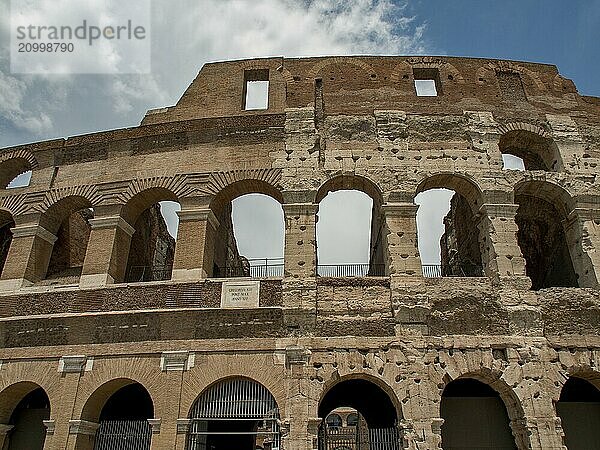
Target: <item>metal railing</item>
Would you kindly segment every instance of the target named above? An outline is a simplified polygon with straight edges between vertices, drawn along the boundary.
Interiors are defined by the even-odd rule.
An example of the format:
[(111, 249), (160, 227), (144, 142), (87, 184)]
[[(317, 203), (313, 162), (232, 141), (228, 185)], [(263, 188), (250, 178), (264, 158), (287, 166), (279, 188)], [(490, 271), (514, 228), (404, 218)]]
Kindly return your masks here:
[(325, 265), (319, 264), (317, 267), (317, 275), (323, 277), (357, 277), (380, 276), (385, 276), (385, 264), (370, 264), (366, 263), (364, 264), (347, 264)]
[(434, 264), (436, 265), (428, 264), (423, 264), (422, 267), (423, 276), (429, 278), (438, 278), (442, 277), (442, 268), (441, 264)]
[(429, 278), (454, 277), (483, 277), (483, 270), (481, 267), (473, 265), (459, 267), (460, 273), (451, 273), (453, 274), (444, 273), (444, 271), (441, 264), (422, 264), (422, 270), (423, 276)]
[(160, 281), (171, 279), (172, 267), (156, 266), (131, 266), (128, 270), (125, 278), (125, 282), (129, 282)]
[(223, 267), (217, 267), (213, 276), (217, 278), (244, 277), (260, 278), (277, 277), (283, 277), (284, 273), (284, 262), (283, 258), (256, 258), (254, 259), (242, 260), (243, 262), (236, 266), (231, 267), (227, 266)]

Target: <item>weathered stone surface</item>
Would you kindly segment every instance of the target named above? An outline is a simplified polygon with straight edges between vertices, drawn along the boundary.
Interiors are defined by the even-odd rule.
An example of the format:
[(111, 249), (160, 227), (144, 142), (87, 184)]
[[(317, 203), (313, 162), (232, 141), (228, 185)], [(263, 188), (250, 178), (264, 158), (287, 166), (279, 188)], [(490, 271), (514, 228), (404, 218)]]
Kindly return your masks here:
[[(501, 399), (510, 420), (511, 435), (517, 449), (563, 449), (565, 432), (555, 406), (568, 379), (577, 376), (598, 385), (600, 361), (600, 185), (600, 99), (579, 96), (574, 85), (550, 65), (498, 60), (440, 57), (369, 57), (365, 56), (231, 61), (206, 64), (175, 106), (147, 112), (140, 126), (0, 149), (0, 186), (29, 168), (33, 171), (31, 185), (20, 189), (0, 189), (2, 239), (0, 290), (0, 448), (14, 409), (38, 385), (46, 392), (51, 407), (45, 449), (89, 448), (105, 403), (128, 380), (141, 383), (153, 400), (152, 447), (159, 449), (185, 448), (192, 406), (199, 395), (220, 381), (241, 378), (256, 380), (270, 391), (278, 406), (282, 450), (317, 449), (325, 397), (351, 379), (376, 385), (391, 402), (403, 449), (440, 449), (445, 420), (440, 408), (446, 387), (456, 379), (472, 379), (487, 384)], [(316, 225), (319, 203), (330, 191), (356, 189), (373, 198), (369, 277), (319, 277)], [(250, 280), (248, 266), (238, 251), (231, 219), (231, 201), (247, 193), (267, 194), (282, 204), (286, 223), (283, 276)], [(439, 187), (456, 191), (446, 225), (445, 277), (428, 278), (422, 269), (417, 237), (415, 195)], [(222, 277), (243, 277), (260, 285), (257, 307), (221, 309)], [(269, 97), (267, 110), (243, 110), (243, 96), (248, 73), (268, 77)], [(172, 280), (124, 283), (128, 265), (173, 266)], [(162, 201), (179, 201), (181, 208), (177, 243), (171, 240), (155, 205)], [(417, 97), (413, 80), (431, 75), (439, 96)], [(502, 157), (506, 152), (523, 158), (526, 171), (504, 171)], [(342, 405), (373, 402), (357, 389), (338, 402)], [(59, 360), (81, 360), (83, 370), (60, 373)], [(165, 355), (174, 355), (173, 370), (165, 370)], [(468, 262), (479, 267), (477, 273), (463, 269)]]

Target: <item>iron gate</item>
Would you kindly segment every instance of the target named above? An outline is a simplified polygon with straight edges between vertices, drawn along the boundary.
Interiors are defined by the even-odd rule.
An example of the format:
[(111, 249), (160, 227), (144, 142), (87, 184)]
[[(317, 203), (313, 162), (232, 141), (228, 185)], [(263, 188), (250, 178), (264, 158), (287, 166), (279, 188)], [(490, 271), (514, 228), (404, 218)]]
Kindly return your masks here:
[[(192, 407), (188, 432), (187, 445), (187, 450), (206, 450), (209, 437), (217, 435), (222, 436), (253, 436), (262, 443), (261, 448), (267, 448), (271, 450), (280, 450), (280, 442), (279, 411), (275, 399), (265, 386), (252, 380), (246, 379), (230, 379), (221, 382), (211, 387), (198, 398)], [(230, 430), (210, 431), (209, 427), (220, 422), (230, 426)], [(248, 424), (254, 425), (252, 430), (246, 429)]]
[(318, 450), (338, 450), (342, 449), (355, 450), (400, 450), (400, 435), (398, 427), (365, 429), (361, 427), (357, 427), (351, 430), (335, 427), (329, 427), (323, 422), (319, 428), (318, 443)]
[(149, 450), (150, 446), (152, 433), (150, 423), (146, 420), (107, 420), (101, 422), (96, 434), (94, 450)]

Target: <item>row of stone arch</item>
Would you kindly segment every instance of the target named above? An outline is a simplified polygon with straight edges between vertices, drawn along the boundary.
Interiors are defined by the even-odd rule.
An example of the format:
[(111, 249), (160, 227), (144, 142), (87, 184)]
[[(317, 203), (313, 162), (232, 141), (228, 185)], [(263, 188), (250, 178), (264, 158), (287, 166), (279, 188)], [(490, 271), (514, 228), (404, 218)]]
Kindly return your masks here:
[[(211, 448), (221, 450), (234, 447), (243, 450), (276, 450), (281, 448), (281, 437), (289, 432), (286, 423), (281, 421), (279, 404), (286, 400), (276, 398), (267, 387), (250, 378), (231, 377), (218, 380), (206, 388), (195, 400), (186, 419), (179, 420), (186, 430), (186, 449), (191, 450)], [(530, 449), (530, 436), (524, 423), (524, 414), (517, 397), (506, 384), (473, 374), (446, 382), (441, 394), (440, 408), (441, 440), (443, 448), (518, 449)], [(152, 426), (157, 424), (152, 396), (140, 382), (127, 378), (119, 378), (106, 382), (95, 390), (82, 407), (81, 420), (71, 421), (71, 433), (77, 435), (74, 448), (80, 450), (109, 448), (116, 450), (128, 448), (149, 449), (152, 437)], [(367, 439), (371, 449), (399, 450), (409, 445), (410, 431), (403, 426), (402, 404), (391, 388), (375, 378), (358, 374), (336, 380), (325, 389), (318, 404), (320, 450), (333, 450), (337, 444), (327, 436), (328, 428), (339, 425), (328, 419), (338, 407), (353, 408), (366, 425)], [(47, 431), (53, 432), (51, 402), (45, 390), (35, 382), (23, 381), (9, 386), (0, 393), (0, 415), (2, 447), (10, 450), (43, 449)], [(571, 376), (562, 387), (559, 400), (555, 403), (556, 416), (560, 417), (567, 447), (572, 450), (593, 448), (600, 438), (597, 431), (600, 424), (600, 391), (593, 377)]]
[[(0, 209), (0, 223), (5, 233), (0, 245), (6, 250), (0, 256), (0, 263), (7, 259), (1, 279), (23, 279), (33, 282), (44, 279), (53, 261), (60, 267), (64, 251), (71, 252), (70, 257), (77, 257), (83, 267), (82, 275), (102, 277), (109, 282), (124, 282), (130, 261), (132, 240), (141, 235), (146, 218), (139, 218), (160, 201), (178, 201), (182, 206), (179, 226), (181, 234), (188, 234), (201, 242), (201, 251), (193, 253), (177, 246), (172, 257), (176, 270), (201, 272), (201, 276), (215, 276), (218, 268), (226, 264), (227, 247), (222, 244), (231, 241), (227, 233), (231, 233), (231, 200), (245, 194), (258, 193), (270, 196), (282, 205), (286, 217), (305, 215), (309, 233), (314, 233), (314, 218), (320, 201), (330, 192), (342, 190), (355, 190), (363, 192), (373, 200), (371, 228), (370, 264), (384, 266), (387, 274), (397, 273), (399, 256), (393, 254), (394, 249), (404, 257), (407, 249), (414, 266), (404, 273), (419, 274), (418, 254), (411, 250), (411, 241), (395, 243), (394, 232), (405, 232), (393, 228), (402, 225), (411, 231), (416, 210), (410, 208), (412, 203), (397, 203), (397, 199), (404, 201), (405, 194), (384, 194), (376, 183), (364, 176), (352, 175), (338, 175), (326, 181), (315, 191), (302, 192), (305, 208), (298, 214), (296, 197), (290, 204), (286, 193), (264, 180), (252, 179), (235, 181), (213, 196), (201, 197), (178, 197), (174, 191), (164, 186), (149, 187), (134, 195), (122, 205), (101, 205), (94, 194), (65, 195), (40, 212), (12, 216), (8, 209)], [(524, 179), (516, 184), (513, 191), (483, 191), (473, 177), (465, 174), (438, 173), (426, 175), (416, 188), (416, 194), (432, 189), (447, 188), (454, 190), (463, 205), (466, 230), (473, 236), (479, 236), (478, 263), (487, 276), (529, 275), (535, 287), (566, 286), (594, 287), (598, 284), (593, 263), (582, 249), (582, 222), (599, 213), (591, 209), (586, 217), (577, 217), (578, 203), (564, 187), (545, 179)], [(73, 213), (82, 211), (87, 213), (88, 235), (79, 242), (79, 253), (60, 247), (61, 231)], [(518, 247), (510, 230), (501, 235), (496, 218), (503, 222), (516, 220), (518, 228)], [(510, 240), (501, 244), (512, 248), (503, 262), (491, 236), (494, 231), (497, 237)], [(292, 249), (313, 258), (315, 237), (308, 234), (303, 249)], [(546, 237), (549, 242), (531, 242), (531, 237), (542, 233), (544, 228), (550, 230)], [(291, 274), (297, 267), (286, 257), (286, 271)], [(518, 268), (524, 256), (527, 268)], [(90, 246), (82, 247), (81, 242), (89, 240)], [(10, 230), (18, 244), (11, 243)], [(538, 267), (550, 267), (547, 271), (539, 272)], [(394, 223), (399, 210), (401, 220)], [(286, 247), (294, 244), (287, 238)]]

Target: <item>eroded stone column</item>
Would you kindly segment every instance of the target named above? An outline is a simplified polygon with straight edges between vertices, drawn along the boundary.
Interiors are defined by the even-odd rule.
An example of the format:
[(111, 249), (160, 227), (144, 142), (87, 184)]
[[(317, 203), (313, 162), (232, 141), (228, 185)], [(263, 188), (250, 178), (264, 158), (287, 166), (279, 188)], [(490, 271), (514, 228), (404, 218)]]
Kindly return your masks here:
[(80, 287), (84, 288), (99, 287), (115, 283), (122, 282), (125, 278), (131, 238), (136, 230), (119, 215), (112, 216), (98, 217), (89, 220), (91, 231), (81, 276), (80, 281)]
[(517, 240), (518, 227), (515, 221), (518, 204), (488, 204), (481, 205), (480, 210), (481, 218), (479, 225), (480, 232), (482, 236), (482, 257), (484, 265), (484, 271), (486, 275), (502, 284), (527, 290), (531, 287), (531, 280), (526, 276), (525, 267), (525, 262)]
[(17, 226), (11, 229), (13, 235), (11, 243), (0, 281), (0, 290), (12, 290), (29, 285), (41, 280), (45, 277), (52, 252), (53, 246), (57, 239), (56, 236), (38, 224), (27, 224)]
[(197, 280), (213, 276), (214, 256), (216, 233), (219, 223), (213, 212), (209, 207), (201, 208), (183, 209), (177, 213), (179, 217), (179, 223), (172, 275), (172, 280)]
[(385, 223), (384, 233), (387, 250), (386, 274), (393, 276), (401, 275), (416, 276), (421, 276), (422, 272), (421, 261), (418, 249), (417, 226), (416, 217), (418, 206), (412, 203), (387, 203), (381, 206)]
[(525, 419), (510, 422), (510, 427), (518, 449), (521, 450), (564, 450), (563, 439), (564, 434), (558, 417), (530, 417)]
[(282, 205), (284, 213), (285, 223), (285, 236), (284, 265), (285, 277), (300, 278), (306, 278), (315, 277), (317, 268), (316, 248), (316, 216), (318, 209), (318, 205), (311, 203), (288, 203)]
[(579, 287), (588, 287), (593, 288), (598, 287), (600, 278), (600, 211), (584, 208), (575, 208), (563, 223), (568, 246), (572, 261), (578, 280)]
[(399, 426), (402, 443), (402, 448), (410, 450), (418, 450), (422, 448), (431, 449), (441, 448), (441, 429), (444, 419), (438, 417), (418, 420), (405, 420), (401, 422)]

